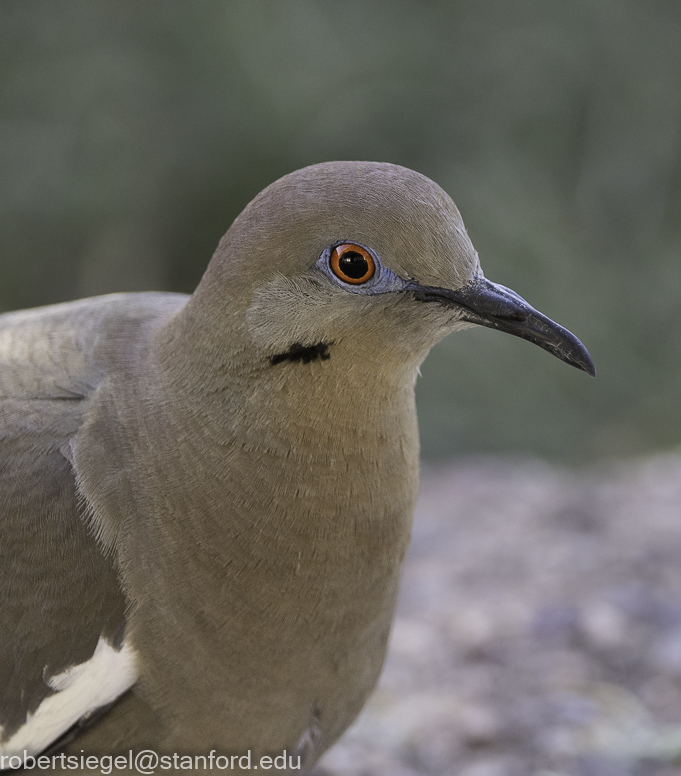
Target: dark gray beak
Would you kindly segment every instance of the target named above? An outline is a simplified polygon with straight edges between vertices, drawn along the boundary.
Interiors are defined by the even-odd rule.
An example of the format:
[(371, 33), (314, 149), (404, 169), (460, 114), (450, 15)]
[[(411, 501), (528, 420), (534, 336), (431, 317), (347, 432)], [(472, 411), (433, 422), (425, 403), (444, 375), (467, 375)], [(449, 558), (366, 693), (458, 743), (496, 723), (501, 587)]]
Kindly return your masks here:
[(423, 286), (415, 282), (409, 283), (405, 290), (412, 292), (418, 301), (438, 303), (461, 308), (461, 320), (509, 333), (534, 343), (567, 363), (595, 376), (595, 369), (592, 359), (584, 346), (573, 334), (531, 307), (528, 303), (512, 290), (482, 278), (478, 278), (458, 290)]

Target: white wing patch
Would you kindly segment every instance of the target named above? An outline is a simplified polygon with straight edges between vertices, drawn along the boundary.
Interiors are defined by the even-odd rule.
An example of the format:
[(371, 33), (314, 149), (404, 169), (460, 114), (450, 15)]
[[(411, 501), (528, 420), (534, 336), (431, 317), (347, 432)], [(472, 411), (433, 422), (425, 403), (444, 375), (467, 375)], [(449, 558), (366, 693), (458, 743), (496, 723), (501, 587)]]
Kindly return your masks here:
[(35, 755), (41, 752), (79, 720), (98, 708), (113, 701), (134, 684), (138, 675), (135, 651), (125, 643), (119, 652), (101, 638), (90, 659), (46, 680), (47, 684), (57, 692), (43, 700), (33, 715), (29, 714), (25, 724), (7, 741), (0, 744), (0, 755), (23, 755), (24, 749), (29, 754)]

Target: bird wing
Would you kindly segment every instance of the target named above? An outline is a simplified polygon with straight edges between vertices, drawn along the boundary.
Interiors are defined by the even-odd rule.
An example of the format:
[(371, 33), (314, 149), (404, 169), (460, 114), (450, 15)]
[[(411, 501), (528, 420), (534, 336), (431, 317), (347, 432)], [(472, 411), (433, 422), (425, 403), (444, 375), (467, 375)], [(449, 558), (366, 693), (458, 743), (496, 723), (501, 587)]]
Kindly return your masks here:
[(124, 294), (0, 315), (0, 624), (0, 755), (41, 752), (73, 725), (114, 700), (134, 683), (136, 676), (134, 654), (124, 642), (125, 602), (112, 559), (104, 555), (88, 526), (85, 507), (79, 497), (70, 456), (70, 442), (87, 417), (91, 396), (112, 365), (114, 357), (139, 330), (141, 322), (163, 310), (176, 308), (186, 298), (180, 295)]

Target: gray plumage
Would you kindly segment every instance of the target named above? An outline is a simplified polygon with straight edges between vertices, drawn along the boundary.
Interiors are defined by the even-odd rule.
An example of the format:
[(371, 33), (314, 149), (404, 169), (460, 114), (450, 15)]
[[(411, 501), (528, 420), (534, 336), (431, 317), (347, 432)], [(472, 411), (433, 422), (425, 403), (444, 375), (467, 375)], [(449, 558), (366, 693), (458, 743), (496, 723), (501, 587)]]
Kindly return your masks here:
[[(518, 334), (593, 374), (593, 365), (580, 343), (512, 293), (483, 279), (477, 258), (452, 199), (426, 177), (394, 165), (344, 162), (317, 165), (286, 176), (257, 196), (224, 236), (195, 294), (121, 294), (0, 316), (0, 689), (0, 750), (55, 690), (49, 679), (91, 659), (100, 640), (118, 654), (124, 643), (134, 657), (136, 682), (115, 707), (70, 744), (74, 751), (109, 753), (134, 747), (190, 753), (299, 753), (308, 769), (354, 719), (376, 682), (382, 664), (418, 485), (418, 439), (413, 388), (418, 368), (432, 345), (451, 331), (476, 323)], [(341, 242), (358, 246), (376, 259), (376, 275), (366, 283), (345, 282), (332, 273), (330, 254)], [(346, 261), (365, 261), (351, 252)]]

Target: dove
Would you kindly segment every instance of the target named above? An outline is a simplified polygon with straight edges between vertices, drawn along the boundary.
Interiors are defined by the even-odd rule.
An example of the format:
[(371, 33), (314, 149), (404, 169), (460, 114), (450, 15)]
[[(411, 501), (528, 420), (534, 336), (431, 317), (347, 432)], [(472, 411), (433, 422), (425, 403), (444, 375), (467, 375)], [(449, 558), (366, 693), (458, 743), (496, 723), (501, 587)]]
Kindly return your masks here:
[(521, 337), (593, 376), (593, 362), (578, 338), (537, 311), (513, 291), (486, 279), (454, 201), (428, 177), (395, 164), (331, 161), (297, 170), (270, 185), (247, 206), (222, 238), (195, 293), (123, 293), (3, 314), (0, 325), (0, 767), (17, 767), (18, 757), (46, 757), (55, 752), (72, 756), (150, 750), (161, 756), (203, 757), (197, 767), (212, 771), (215, 756), (230, 756), (232, 773), (283, 755), (292, 773), (308, 771), (354, 720), (378, 680), (385, 654), (418, 489), (419, 445), (414, 389), (419, 367), (434, 344), (451, 333), (477, 324)]

